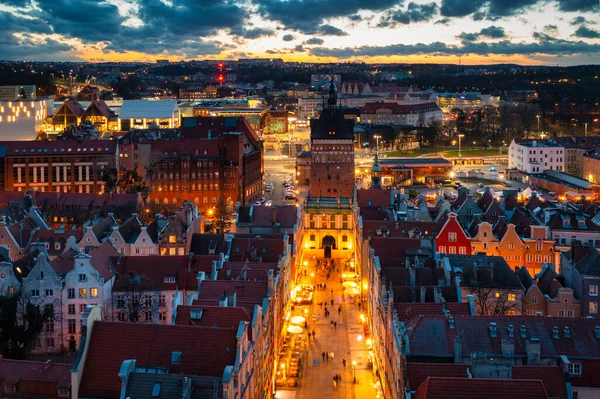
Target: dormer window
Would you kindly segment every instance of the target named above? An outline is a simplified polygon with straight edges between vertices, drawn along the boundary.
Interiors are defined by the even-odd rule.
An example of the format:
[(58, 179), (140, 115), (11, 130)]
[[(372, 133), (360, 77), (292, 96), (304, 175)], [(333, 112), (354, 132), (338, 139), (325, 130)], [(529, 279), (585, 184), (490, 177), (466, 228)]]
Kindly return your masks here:
[(175, 283), (176, 281), (176, 277), (174, 276), (164, 276), (164, 283), (171, 284)]
[(581, 215), (577, 215), (578, 228), (581, 229), (587, 229), (587, 225), (586, 223), (585, 216)]
[(570, 228), (571, 226), (571, 221), (569, 216), (567, 215), (561, 215), (562, 223), (563, 228)]

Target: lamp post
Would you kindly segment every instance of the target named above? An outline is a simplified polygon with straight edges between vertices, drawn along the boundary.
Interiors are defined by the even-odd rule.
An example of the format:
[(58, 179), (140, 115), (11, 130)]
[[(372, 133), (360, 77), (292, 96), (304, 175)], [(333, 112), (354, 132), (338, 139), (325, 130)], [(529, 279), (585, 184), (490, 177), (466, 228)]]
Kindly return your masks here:
[(462, 157), (461, 152), (461, 138), (464, 137), (464, 134), (459, 134), (458, 137), (458, 147), (459, 145), (458, 153), (458, 157), (460, 158)]
[(382, 136), (378, 135), (373, 136), (376, 138), (376, 155), (378, 155), (379, 143), (379, 138)]
[(587, 131), (588, 123), (586, 123), (588, 122), (584, 123), (584, 136), (587, 136)]
[(537, 121), (537, 126), (538, 136), (540, 133), (540, 115), (536, 115)]
[(352, 365), (353, 379), (353, 383), (356, 384), (356, 376), (355, 371), (356, 365), (356, 361), (352, 361)]

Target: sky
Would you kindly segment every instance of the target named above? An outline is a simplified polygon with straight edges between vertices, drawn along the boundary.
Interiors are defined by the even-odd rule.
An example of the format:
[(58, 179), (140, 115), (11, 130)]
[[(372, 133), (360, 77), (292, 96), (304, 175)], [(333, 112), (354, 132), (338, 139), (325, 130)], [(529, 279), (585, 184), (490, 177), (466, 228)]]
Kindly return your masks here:
[(182, 60), (217, 59), (221, 60), (258, 57), (281, 58), (287, 61), (318, 62), (347, 61), (358, 62), (455, 63), (474, 64), (514, 63), (532, 65), (563, 65), (600, 64), (600, 0), (222, 0), (1, 0), (0, 5), (0, 59), (52, 61), (152, 61), (157, 59)]

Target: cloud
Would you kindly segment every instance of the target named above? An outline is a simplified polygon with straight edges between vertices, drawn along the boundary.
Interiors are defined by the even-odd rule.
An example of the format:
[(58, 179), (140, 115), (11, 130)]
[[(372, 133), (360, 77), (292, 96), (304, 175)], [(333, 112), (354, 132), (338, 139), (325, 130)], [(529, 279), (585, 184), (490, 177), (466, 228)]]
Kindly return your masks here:
[(274, 0), (254, 0), (253, 4), (258, 6), (258, 13), (265, 19), (282, 23), (286, 28), (298, 31), (307, 34), (315, 34), (319, 30), (317, 27), (323, 26), (324, 21), (335, 18), (346, 17), (352, 16), (363, 10), (368, 11), (385, 11), (395, 6), (402, 5), (403, 0), (291, 0), (286, 1)]
[(561, 11), (594, 11), (598, 9), (599, 5), (597, 0), (558, 0), (558, 9)]
[(381, 18), (377, 26), (382, 27), (391, 27), (396, 26), (399, 24), (404, 24), (406, 25), (411, 23), (427, 21), (437, 16), (438, 12), (438, 5), (435, 3), (418, 4), (411, 1), (408, 5), (406, 10), (397, 10), (389, 12)]
[(357, 57), (397, 56), (408, 55), (463, 55), (470, 54), (487, 56), (488, 55), (524, 55), (545, 54), (557, 56), (562, 56), (578, 54), (594, 54), (600, 52), (600, 44), (592, 44), (581, 41), (570, 41), (551, 38), (543, 34), (538, 34), (536, 42), (528, 43), (524, 42), (516, 43), (506, 40), (491, 43), (481, 42), (465, 42), (460, 46), (437, 42), (427, 44), (421, 43), (412, 45), (396, 44), (385, 46), (371, 46), (336, 48), (317, 47), (310, 50), (311, 54), (321, 57), (335, 57), (343, 59)]
[(305, 50), (302, 45), (296, 45), (294, 48), (294, 52), (305, 52)]
[(580, 26), (575, 32), (573, 36), (581, 38), (596, 39), (600, 38), (600, 31), (595, 30), (584, 26)]
[(282, 37), (283, 41), (286, 41), (287, 42), (295, 40), (295, 36), (291, 34), (287, 34)]
[(559, 29), (557, 25), (548, 25), (544, 26), (544, 32), (550, 34), (556, 35), (559, 33)]
[(471, 42), (478, 40), (480, 37), (484, 37), (492, 39), (496, 39), (505, 38), (506, 36), (504, 28), (493, 25), (482, 29), (481, 28), (480, 32), (474, 33), (470, 33), (464, 32), (456, 37), (462, 40), (462, 41)]
[(446, 17), (441, 19), (440, 19), (434, 22), (435, 25), (443, 25), (448, 26), (451, 20), (451, 19)]
[(80, 57), (74, 57), (71, 53), (72, 47), (65, 43), (49, 38), (42, 38), (29, 34), (18, 34), (5, 37), (0, 42), (0, 58), (7, 60), (32, 60), (35, 54), (35, 60), (68, 61), (80, 61)]
[(317, 30), (315, 33), (327, 36), (346, 36), (349, 34), (348, 33), (334, 26), (326, 24), (324, 24), (317, 28)]
[(440, 14), (444, 17), (463, 17), (474, 13), (478, 11), (484, 4), (484, 0), (442, 0), (440, 10)]
[[(271, 29), (256, 28), (252, 28), (252, 29), (245, 30), (238, 35), (243, 37), (243, 38), (252, 40), (253, 39), (257, 39), (263, 37), (273, 36), (275, 33), (275, 31)], [(230, 33), (235, 34), (233, 31)]]
[(324, 40), (320, 38), (314, 37), (305, 41), (303, 44), (308, 45), (322, 45), (324, 42)]

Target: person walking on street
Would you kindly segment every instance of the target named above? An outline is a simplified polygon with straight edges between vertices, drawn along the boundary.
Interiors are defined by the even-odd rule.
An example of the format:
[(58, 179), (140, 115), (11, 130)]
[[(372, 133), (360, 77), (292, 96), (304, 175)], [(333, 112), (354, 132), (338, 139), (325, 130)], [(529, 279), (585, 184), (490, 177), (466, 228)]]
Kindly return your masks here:
[(346, 359), (342, 359), (342, 363), (344, 368), (346, 367)]
[(330, 352), (329, 356), (332, 361), (334, 358), (334, 352)]
[(341, 304), (338, 308), (338, 315), (342, 316), (341, 315), (341, 310), (342, 312)]
[[(331, 306), (333, 307), (334, 301), (334, 299), (330, 299), (332, 300), (329, 302), (331, 302)], [(332, 291), (333, 293), (333, 290)]]
[(335, 320), (333, 323), (334, 328), (335, 330), (337, 326), (337, 322)]
[(316, 335), (316, 334), (315, 330), (312, 331), (313, 341), (315, 339)]
[(325, 359), (325, 355), (326, 356), (324, 351), (323, 353), (322, 351), (322, 359), (324, 363)]
[(337, 388), (337, 376), (336, 374), (333, 378), (333, 382), (334, 388)]

